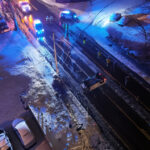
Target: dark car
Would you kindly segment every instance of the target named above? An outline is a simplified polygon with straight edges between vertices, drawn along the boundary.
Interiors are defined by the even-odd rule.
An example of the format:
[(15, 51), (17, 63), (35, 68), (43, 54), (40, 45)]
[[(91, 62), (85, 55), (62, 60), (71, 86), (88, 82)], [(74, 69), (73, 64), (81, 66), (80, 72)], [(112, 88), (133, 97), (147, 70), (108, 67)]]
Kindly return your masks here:
[(13, 150), (13, 148), (11, 144), (7, 134), (5, 130), (4, 129), (0, 129), (0, 150)]
[(85, 79), (81, 85), (81, 87), (82, 87), (84, 91), (88, 92), (89, 91), (90, 92), (99, 87), (106, 83), (107, 79), (102, 75), (103, 74), (98, 72), (97, 74), (92, 77)]
[(68, 10), (64, 10), (60, 12), (59, 18), (61, 23), (66, 22), (71, 23), (75, 22), (79, 22), (79, 20), (76, 14), (77, 13), (72, 12), (74, 11)]

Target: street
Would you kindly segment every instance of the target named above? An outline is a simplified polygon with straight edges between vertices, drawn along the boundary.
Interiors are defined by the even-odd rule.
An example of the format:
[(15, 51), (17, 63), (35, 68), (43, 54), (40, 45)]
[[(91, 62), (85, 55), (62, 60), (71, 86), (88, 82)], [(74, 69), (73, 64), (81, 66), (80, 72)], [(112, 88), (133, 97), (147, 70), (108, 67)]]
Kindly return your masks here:
[[(45, 40), (37, 43), (44, 49), (38, 48), (37, 51), (41, 57), (49, 63), (50, 67), (56, 72), (56, 60), (53, 47), (55, 42), (59, 74), (62, 81), (61, 85), (50, 85), (53, 86), (54, 93), (58, 94), (57, 100), (61, 102), (66, 110), (74, 117), (75, 112), (72, 108), (76, 103), (70, 96), (70, 91), (84, 107), (85, 111), (95, 120), (100, 130), (104, 131), (108, 129), (108, 133), (103, 133), (106, 138), (113, 141), (111, 144), (115, 147), (117, 142), (124, 149), (140, 149), (148, 150), (150, 146), (150, 138), (149, 117), (145, 119), (142, 114), (149, 116), (149, 112), (150, 106), (149, 99), (150, 95), (148, 90), (149, 85), (128, 69), (121, 63), (111, 55), (105, 53), (103, 48), (94, 43), (90, 38), (83, 45), (82, 40), (83, 36), (77, 36), (78, 34), (74, 34), (70, 29), (66, 39), (66, 30), (61, 26), (59, 24), (58, 12), (54, 15), (51, 10), (46, 7), (42, 4), (35, 0), (31, 0), (31, 5), (33, 9), (32, 16), (35, 19), (39, 19), (42, 21), (45, 34)], [(33, 117), (34, 114), (27, 112), (22, 109), (22, 104), (21, 104), (19, 97), (13, 107), (20, 107), (20, 111), (17, 115), (19, 117), (21, 116), (26, 119), (37, 138), (37, 144), (31, 149), (35, 149), (43, 140), (47, 145), (47, 141), (45, 142), (45, 137), (49, 137), (54, 149), (60, 149), (61, 145), (64, 149), (64, 144), (65, 140), (58, 146), (54, 145), (56, 138), (52, 139), (52, 135), (43, 127), (43, 123), (37, 124), (39, 120), (39, 116)], [(97, 72), (101, 72), (107, 79), (106, 84), (89, 93), (85, 93), (80, 85), (85, 79), (96, 74)], [(18, 26), (26, 36), (33, 46), (37, 46), (36, 42), (34, 42), (36, 39), (28, 25), (22, 21), (23, 15), (15, 7), (12, 1), (15, 16), (18, 23)], [(9, 133), (12, 140), (13, 145), (16, 145), (15, 149), (19, 150), (23, 149), (12, 130), (11, 126), (11, 122), (1, 124), (3, 125)], [(46, 16), (54, 16), (55, 21), (51, 23), (46, 23)], [(70, 120), (74, 122), (78, 122), (78, 120), (74, 121), (68, 114), (66, 121)], [(16, 113), (8, 117), (8, 120), (13, 119), (16, 117)], [(102, 49), (101, 54), (98, 58), (97, 54), (98, 50)], [(19, 93), (27, 89), (20, 87), (21, 89)], [(44, 106), (47, 102), (45, 97), (43, 102)], [(135, 111), (131, 106), (139, 108)], [(10, 114), (9, 110), (7, 106), (6, 112)], [(34, 101), (33, 99), (33, 105), (37, 106), (36, 101), (34, 105)], [(55, 35), (55, 41), (53, 38), (53, 32)], [(130, 75), (130, 79), (125, 78)], [(110, 62), (106, 60), (110, 58)], [(60, 110), (64, 110), (62, 106)], [(71, 23), (68, 28), (71, 28)], [(79, 133), (74, 132), (75, 135)], [(49, 94), (53, 94), (50, 91)], [(99, 121), (99, 117), (100, 119), (102, 122)]]

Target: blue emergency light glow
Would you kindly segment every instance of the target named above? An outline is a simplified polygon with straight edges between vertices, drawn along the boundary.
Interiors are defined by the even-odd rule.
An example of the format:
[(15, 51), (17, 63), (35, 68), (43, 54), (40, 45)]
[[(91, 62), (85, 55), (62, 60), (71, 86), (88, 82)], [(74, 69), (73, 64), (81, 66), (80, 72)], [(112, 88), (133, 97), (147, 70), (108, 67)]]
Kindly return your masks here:
[(42, 34), (44, 31), (44, 29), (40, 30), (36, 30), (37, 34)]
[(63, 13), (66, 14), (70, 14), (70, 11), (68, 10), (64, 10)]
[(40, 37), (36, 39), (39, 41), (44, 41), (45, 39), (45, 37)]
[(77, 16), (75, 15), (72, 17), (77, 18)]
[(35, 19), (37, 20), (34, 20), (34, 24), (41, 24), (41, 21), (39, 19)]

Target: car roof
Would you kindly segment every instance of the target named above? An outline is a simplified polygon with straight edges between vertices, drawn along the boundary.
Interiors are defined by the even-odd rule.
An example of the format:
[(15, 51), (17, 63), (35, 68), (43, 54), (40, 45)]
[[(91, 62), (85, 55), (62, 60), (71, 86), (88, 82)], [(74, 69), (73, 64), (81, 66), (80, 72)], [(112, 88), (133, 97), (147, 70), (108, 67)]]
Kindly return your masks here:
[(29, 143), (30, 141), (34, 140), (34, 136), (28, 126), (24, 120), (20, 122), (15, 126), (15, 127), (20, 135), (22, 140), (24, 144), (25, 145)]
[(61, 13), (68, 14), (72, 13), (71, 12), (70, 10), (64, 10), (62, 11), (61, 12)]
[(34, 25), (42, 24), (42, 23), (39, 19), (35, 19), (34, 21)]
[(70, 15), (77, 14), (71, 10), (63, 10), (59, 13), (62, 14)]
[(15, 128), (18, 130), (24, 131), (25, 130), (29, 130), (30, 132), (30, 130), (25, 121), (23, 120), (21, 121), (17, 124), (16, 124)]

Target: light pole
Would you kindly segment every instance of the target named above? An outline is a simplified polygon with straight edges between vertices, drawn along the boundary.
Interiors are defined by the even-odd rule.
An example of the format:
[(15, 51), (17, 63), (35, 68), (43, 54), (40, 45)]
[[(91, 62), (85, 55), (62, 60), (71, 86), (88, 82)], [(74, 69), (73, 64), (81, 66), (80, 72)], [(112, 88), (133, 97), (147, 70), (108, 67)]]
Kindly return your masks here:
[(55, 36), (53, 32), (53, 37), (54, 49), (55, 62), (56, 66), (56, 70), (57, 76), (59, 73), (59, 72), (57, 64), (57, 58), (56, 49), (55, 40)]

